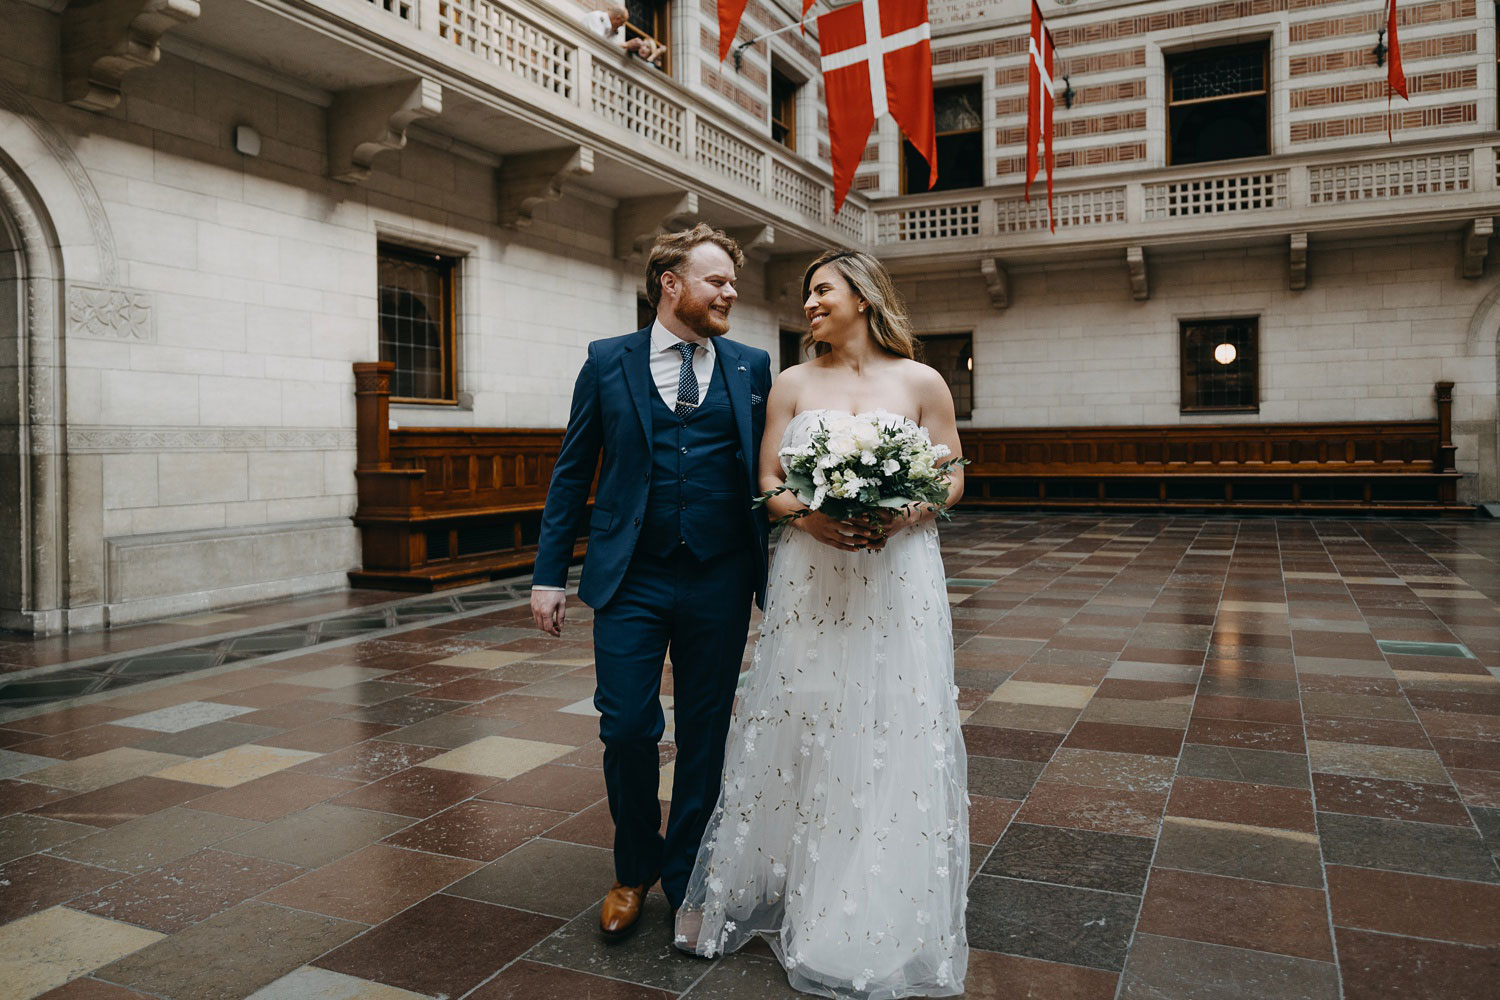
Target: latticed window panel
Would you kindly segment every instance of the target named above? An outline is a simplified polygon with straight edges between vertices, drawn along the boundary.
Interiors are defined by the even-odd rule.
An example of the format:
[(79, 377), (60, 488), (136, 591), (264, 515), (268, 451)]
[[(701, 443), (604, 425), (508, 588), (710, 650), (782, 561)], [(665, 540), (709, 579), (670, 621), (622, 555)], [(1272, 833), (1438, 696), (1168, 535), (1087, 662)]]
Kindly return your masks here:
[(1472, 189), (1472, 156), (1466, 152), (1338, 164), (1309, 168), (1309, 201), (1314, 204), (1383, 199), (1468, 191)]
[(727, 176), (755, 190), (760, 190), (762, 177), (762, 153), (754, 147), (734, 137), (724, 130), (700, 118), (697, 120), (695, 153), (697, 162), (716, 172)]
[(878, 229), (877, 238), (881, 243), (969, 237), (980, 235), (980, 205), (977, 201), (956, 204), (904, 209), (878, 213), (877, 218)]
[[(1054, 196), (1054, 214), (1058, 229), (1126, 222), (1125, 191), (1122, 187), (1087, 191), (1060, 193)], [(1050, 224), (1045, 197), (1035, 197), (1029, 202), (1022, 198), (997, 200), (997, 214), (999, 231), (1003, 233), (1029, 232), (1050, 229)]]
[(400, 19), (416, 23), (416, 0), (369, 0), (371, 5), (388, 13)]
[(592, 63), (592, 99), (593, 111), (614, 124), (633, 132), (672, 152), (682, 154), (684, 144), (683, 109), (598, 61)]
[(868, 240), (867, 228), (868, 210), (851, 202), (846, 200), (838, 212), (831, 220), (834, 228), (855, 242), (863, 243)]
[(430, 400), (452, 400), (456, 258), (382, 243), (378, 250), (378, 300), (379, 360), (395, 362), (391, 390), (394, 397)]
[(1281, 209), (1287, 206), (1287, 171), (1279, 170), (1189, 179), (1144, 185), (1144, 213), (1146, 220), (1154, 219)]
[(1264, 46), (1252, 45), (1216, 49), (1182, 54), (1172, 59), (1169, 69), (1172, 102), (1194, 101), (1262, 92), (1266, 89)]
[(772, 161), (772, 194), (775, 200), (792, 207), (815, 219), (822, 217), (823, 187), (812, 180), (778, 161)]
[(576, 50), (572, 45), (487, 0), (437, 0), (438, 36), (518, 77), (569, 100), (575, 99), (576, 75)]

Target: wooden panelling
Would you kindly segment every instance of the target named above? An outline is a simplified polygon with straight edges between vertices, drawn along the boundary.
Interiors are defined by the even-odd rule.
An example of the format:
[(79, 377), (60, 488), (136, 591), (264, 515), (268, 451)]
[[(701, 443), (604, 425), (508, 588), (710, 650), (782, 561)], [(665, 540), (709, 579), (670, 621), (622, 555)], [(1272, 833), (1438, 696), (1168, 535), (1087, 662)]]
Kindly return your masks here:
[[(361, 531), (363, 567), (349, 575), (354, 585), (426, 590), (466, 585), (529, 566), (534, 560), (537, 529), (563, 432), (555, 429), (478, 428), (389, 428), (389, 363), (355, 364), (359, 461), (355, 470), (359, 502), (354, 521)], [(584, 551), (580, 541), (574, 553)]]
[(1437, 383), (1435, 394), (1437, 418), (1430, 421), (1302, 424), (1262, 424), (970, 429), (960, 432), (968, 465), (964, 503), (979, 506), (1179, 506), (1281, 509), (1471, 509), (1457, 504), (1451, 435), (1452, 383)]

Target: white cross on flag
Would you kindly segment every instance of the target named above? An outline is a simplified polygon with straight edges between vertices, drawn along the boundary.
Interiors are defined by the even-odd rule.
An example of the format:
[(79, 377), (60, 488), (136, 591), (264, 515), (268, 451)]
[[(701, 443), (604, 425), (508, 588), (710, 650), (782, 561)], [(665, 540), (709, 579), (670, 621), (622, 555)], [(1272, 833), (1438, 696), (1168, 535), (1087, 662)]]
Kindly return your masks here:
[(1027, 120), (1026, 179), (1024, 194), (1029, 202), (1029, 187), (1039, 171), (1038, 145), (1043, 143), (1047, 180), (1049, 222), (1052, 232), (1056, 227), (1053, 212), (1053, 118), (1055, 102), (1053, 84), (1055, 49), (1050, 32), (1046, 29), (1038, 4), (1033, 0), (1029, 47)]
[(878, 117), (888, 112), (929, 164), (930, 183), (937, 180), (936, 143), (931, 67), (930, 32), (926, 0), (862, 0), (822, 15), (817, 20), (826, 92), (836, 213), (841, 208), (863, 154), (871, 128)]

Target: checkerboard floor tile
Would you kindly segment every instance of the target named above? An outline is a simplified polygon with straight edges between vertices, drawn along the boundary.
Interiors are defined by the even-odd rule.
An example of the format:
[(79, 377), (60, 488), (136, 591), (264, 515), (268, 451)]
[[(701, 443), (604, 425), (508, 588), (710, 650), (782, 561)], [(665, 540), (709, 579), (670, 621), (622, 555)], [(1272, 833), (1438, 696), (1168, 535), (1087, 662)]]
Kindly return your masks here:
[[(967, 513), (943, 530), (972, 802), (971, 995), (1076, 998), (1461, 994), (1500, 962), (1500, 524)], [(365, 592), (197, 615), (71, 645), (0, 635), (0, 722), (0, 972), (8, 995), (145, 995), (394, 1000), (596, 995), (623, 998), (791, 996), (768, 950), (758, 945), (711, 963), (676, 958), (657, 919), (628, 944), (605, 948), (595, 929), (598, 903), (614, 877), (592, 686), (591, 613), (578, 607), (559, 642), (531, 629), (523, 580), (448, 595), (416, 597)], [(661, 795), (671, 795), (676, 746), (662, 741)]]

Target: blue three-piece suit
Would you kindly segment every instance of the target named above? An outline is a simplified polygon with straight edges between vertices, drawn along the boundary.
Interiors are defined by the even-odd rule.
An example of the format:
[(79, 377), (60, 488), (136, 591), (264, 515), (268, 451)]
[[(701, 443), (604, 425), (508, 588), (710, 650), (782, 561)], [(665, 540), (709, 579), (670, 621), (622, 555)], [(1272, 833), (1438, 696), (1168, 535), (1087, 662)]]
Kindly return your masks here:
[[(716, 337), (714, 368), (699, 405), (685, 417), (673, 413), (658, 394), (650, 369), (651, 327), (593, 343), (576, 382), (569, 421), (542, 516), (534, 583), (562, 587), (596, 469), (600, 470), (578, 597), (594, 610), (596, 689), (608, 800), (615, 825), (614, 854), (617, 880), (637, 886), (658, 875), (673, 907), (681, 902), (701, 838), (719, 792), (724, 749), (753, 597), (759, 599), (766, 582), (767, 519), (750, 501), (757, 491), (756, 462), (771, 379), (768, 353)], [(659, 698), (664, 658), (671, 651), (676, 755), (672, 798), (665, 837), (660, 834), (658, 745), (665, 725)]]

